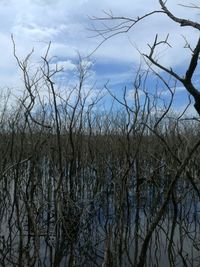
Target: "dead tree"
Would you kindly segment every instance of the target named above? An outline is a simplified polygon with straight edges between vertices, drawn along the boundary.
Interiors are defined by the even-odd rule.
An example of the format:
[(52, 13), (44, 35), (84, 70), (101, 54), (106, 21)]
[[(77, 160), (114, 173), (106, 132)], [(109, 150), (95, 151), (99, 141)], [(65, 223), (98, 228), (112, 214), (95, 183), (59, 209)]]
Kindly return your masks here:
[[(95, 27), (94, 30), (97, 34), (95, 35), (103, 38), (99, 45), (95, 50), (100, 46), (106, 41), (116, 35), (129, 32), (133, 27), (141, 21), (151, 16), (158, 14), (162, 14), (167, 16), (171, 20), (178, 24), (182, 27), (190, 27), (197, 30), (200, 30), (200, 23), (190, 20), (178, 17), (173, 14), (167, 7), (166, 2), (168, 1), (158, 0), (161, 8), (160, 10), (156, 10), (135, 18), (120, 16), (114, 16), (112, 12), (105, 12), (105, 17), (93, 17), (92, 20), (97, 21), (102, 21), (106, 22), (105, 27), (99, 29)], [(158, 41), (158, 34), (156, 34), (154, 42), (152, 45), (148, 45), (151, 51), (147, 54), (142, 54), (145, 58), (155, 66), (159, 68), (170, 75), (183, 84), (183, 85), (190, 95), (193, 96), (195, 102), (194, 107), (200, 116), (200, 92), (194, 84), (193, 77), (195, 72), (197, 68), (200, 50), (200, 37), (198, 40), (194, 49), (186, 41), (186, 47), (189, 48), (192, 53), (190, 60), (188, 64), (186, 72), (181, 76), (175, 71), (171, 68), (169, 68), (160, 63), (155, 57), (155, 51), (158, 46), (163, 45), (170, 45), (168, 41), (168, 36), (163, 40)], [(190, 6), (194, 8), (200, 8), (197, 6)], [(112, 22), (111, 26), (108, 26), (109, 22)], [(112, 25), (115, 20), (116, 24)], [(184, 7), (190, 7), (189, 5)]]

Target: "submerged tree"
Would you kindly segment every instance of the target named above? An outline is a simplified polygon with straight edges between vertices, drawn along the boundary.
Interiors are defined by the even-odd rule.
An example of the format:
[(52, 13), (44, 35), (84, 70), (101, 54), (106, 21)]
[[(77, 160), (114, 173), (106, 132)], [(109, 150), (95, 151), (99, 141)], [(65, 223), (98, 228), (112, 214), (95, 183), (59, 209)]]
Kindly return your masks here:
[[(133, 82), (134, 92), (131, 101), (125, 86), (122, 98), (116, 97), (106, 84), (105, 88), (112, 98), (112, 104), (109, 110), (103, 109), (104, 103), (102, 92), (91, 85), (88, 79), (88, 65), (80, 59), (77, 68), (77, 79), (73, 87), (67, 86), (61, 93), (56, 83), (56, 76), (61, 70), (51, 65), (52, 60), (49, 56), (50, 44), (36, 69), (32, 68), (31, 52), (22, 61), (17, 55), (13, 38), (14, 55), (22, 72), (25, 93), (18, 100), (12, 111), (7, 108), (8, 98), (1, 97), (0, 122), (0, 231), (0, 266), (7, 267), (20, 266), (81, 267), (79, 266), (117, 267), (200, 266), (200, 210), (199, 203), (200, 197), (199, 166), (200, 154), (199, 122), (190, 119), (186, 121), (182, 118), (187, 109), (178, 118), (169, 112), (174, 98), (174, 92), (159, 73), (155, 73), (161, 80), (163, 88), (169, 91), (171, 99), (161, 107), (164, 112), (160, 114), (158, 106), (159, 95), (152, 95), (146, 92), (146, 84), (149, 71), (142, 73), (140, 68), (136, 73)], [(192, 79), (198, 59), (194, 49), (193, 55), (184, 80)], [(159, 65), (153, 56), (155, 48), (164, 42), (158, 42), (157, 37), (147, 58), (153, 63)], [(156, 13), (166, 13), (162, 10), (153, 12), (145, 17)], [(123, 18), (126, 25), (128, 19)], [(108, 34), (112, 32), (109, 27)], [(142, 19), (138, 18), (135, 23)]]
[[(178, 220), (177, 218), (179, 211), (176, 187), (184, 172), (186, 172), (187, 178), (193, 187), (193, 191), (198, 191), (198, 186), (191, 175), (187, 168), (194, 152), (199, 147), (200, 141), (197, 137), (197, 142), (191, 150), (186, 152), (184, 158), (172, 151), (166, 138), (157, 129), (158, 124), (161, 122), (164, 116), (162, 116), (160, 120), (151, 127), (146, 123), (146, 127), (155, 134), (169, 153), (169, 157), (164, 164), (168, 164), (173, 159), (176, 166), (174, 169), (173, 178), (171, 177), (169, 184), (166, 187), (166, 191), (163, 192), (163, 200), (161, 205), (157, 204), (156, 212), (152, 216), (140, 246), (139, 247), (137, 242), (135, 249), (136, 249), (134, 262), (132, 266), (143, 267), (148, 262), (147, 258), (149, 253), (152, 240), (157, 228), (162, 227), (162, 219), (172, 201), (173, 205), (173, 218), (171, 235), (169, 239), (168, 252), (170, 266), (176, 266), (174, 259), (171, 262), (171, 257), (173, 254), (172, 244), (174, 243), (174, 232)], [(142, 54), (149, 67), (153, 66), (158, 68), (182, 84), (188, 93), (193, 97), (195, 102), (194, 107), (200, 116), (200, 92), (196, 86), (195, 87), (194, 75), (197, 69), (200, 51), (200, 37), (196, 42), (194, 48), (185, 40), (185, 46), (192, 52), (188, 65), (186, 63), (186, 71), (181, 75), (171, 67), (168, 67), (160, 62), (156, 57), (157, 48), (163, 45), (172, 46), (169, 42), (168, 34), (166, 38), (159, 40), (157, 33), (152, 45), (148, 45), (150, 49), (149, 54), (143, 53)], [(112, 12), (113, 11), (105, 12), (105, 17), (93, 17), (93, 20), (98, 21), (103, 21), (103, 27), (93, 29), (97, 32), (97, 36), (104, 38), (96, 49), (109, 39), (120, 34), (129, 32), (135, 25), (148, 18), (154, 15), (162, 14), (167, 16), (172, 21), (182, 27), (189, 27), (196, 30), (200, 30), (200, 24), (195, 21), (177, 17), (168, 8), (166, 4), (167, 1), (159, 0), (160, 10), (155, 10), (136, 18), (121, 16), (114, 16)], [(185, 258), (181, 256), (183, 266), (188, 266)], [(164, 81), (161, 75), (157, 73), (162, 81)], [(139, 196), (137, 201), (141, 202), (141, 196)], [(191, 7), (198, 8), (198, 6), (193, 5)], [(165, 82), (165, 86), (170, 86)], [(194, 266), (192, 262), (190, 266)], [(179, 228), (182, 228), (181, 223)], [(162, 161), (160, 158), (160, 165)], [(189, 8), (190, 6), (184, 6)]]

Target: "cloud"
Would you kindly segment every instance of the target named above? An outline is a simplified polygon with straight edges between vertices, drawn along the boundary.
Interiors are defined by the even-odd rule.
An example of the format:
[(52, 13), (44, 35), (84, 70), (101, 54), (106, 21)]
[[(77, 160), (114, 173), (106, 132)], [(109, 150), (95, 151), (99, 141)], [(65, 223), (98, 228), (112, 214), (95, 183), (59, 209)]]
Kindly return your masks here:
[[(63, 65), (66, 71), (72, 71), (76, 60), (78, 51), (85, 56), (93, 51), (100, 42), (100, 38), (87, 38), (94, 34), (88, 30), (93, 22), (97, 28), (104, 26), (100, 21), (91, 21), (87, 16), (104, 16), (103, 10), (112, 10), (113, 14), (118, 16), (122, 15), (134, 18), (152, 10), (160, 8), (157, 0), (148, 0), (148, 6), (145, 0), (135, 0), (134, 5), (132, 0), (117, 1), (113, 0), (108, 1), (106, 0), (78, 0), (74, 1), (68, 0), (23, 0), (17, 1), (11, 0), (9, 1), (1, 1), (0, 6), (0, 14), (1, 18), (0, 33), (1, 40), (0, 45), (0, 50), (4, 52), (1, 57), (1, 63), (0, 74), (3, 81), (3, 85), (12, 86), (20, 85), (19, 70), (13, 56), (10, 34), (13, 33), (15, 38), (17, 52), (20, 58), (24, 58), (34, 46), (35, 50), (33, 57), (34, 62), (39, 61), (44, 54), (50, 41), (52, 42), (49, 57), (56, 56), (58, 59), (57, 65)], [(94, 68), (93, 73), (93, 79), (103, 83), (110, 78), (113, 86), (131, 80), (133, 76), (131, 69), (131, 64), (139, 64), (141, 57), (135, 47), (142, 52), (148, 53), (148, 43), (152, 45), (156, 33), (159, 33), (159, 39), (165, 38), (168, 33), (170, 33), (169, 40), (173, 48), (162, 47), (157, 52), (159, 59), (165, 65), (175, 68), (184, 66), (188, 63), (191, 53), (186, 49), (179, 50), (184, 46), (183, 34), (191, 44), (195, 44), (198, 33), (188, 28), (180, 27), (171, 21), (166, 16), (156, 15), (146, 19), (134, 27), (129, 33), (112, 38), (103, 44), (92, 56), (96, 61), (96, 63), (101, 62), (100, 67)], [(197, 11), (178, 6), (178, 1), (172, 0), (168, 0), (167, 4), (176, 15), (197, 19)], [(116, 66), (123, 66), (124, 68), (116, 68)]]
[(67, 60), (65, 61), (58, 61), (55, 63), (51, 63), (50, 65), (51, 69), (55, 69), (57, 68), (58, 70), (62, 69), (64, 71), (73, 71), (76, 67), (76, 66), (71, 60)]
[(33, 41), (40, 40), (49, 40), (53, 39), (61, 34), (66, 30), (67, 26), (62, 24), (57, 27), (53, 27), (41, 26), (34, 23), (27, 24), (23, 23), (18, 23), (17, 25), (13, 27), (13, 32), (15, 36), (19, 36), (20, 35), (25, 36), (29, 39)]

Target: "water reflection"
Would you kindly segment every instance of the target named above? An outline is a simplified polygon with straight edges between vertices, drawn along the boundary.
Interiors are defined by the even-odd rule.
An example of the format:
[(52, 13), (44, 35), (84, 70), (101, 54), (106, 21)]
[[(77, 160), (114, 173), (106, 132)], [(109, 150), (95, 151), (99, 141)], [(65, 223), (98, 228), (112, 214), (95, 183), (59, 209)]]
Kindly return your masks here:
[[(62, 177), (62, 185), (58, 192), (56, 185), (59, 178), (56, 174), (56, 170), (48, 158), (43, 158), (41, 162), (29, 160), (15, 169), (6, 173), (1, 181), (1, 206), (0, 210), (1, 222), (1, 237), (0, 242), (1, 266), (46, 266), (50, 267), (65, 266), (139, 266), (142, 248), (154, 222), (155, 218), (160, 211), (165, 200), (166, 191), (169, 187), (171, 176), (162, 178), (159, 176), (150, 182), (150, 175), (142, 180), (137, 180), (137, 165), (133, 166), (130, 172), (123, 171), (115, 166), (115, 175), (109, 167), (95, 168), (93, 164), (81, 169), (73, 175), (73, 190), (68, 176), (70, 171), (68, 165)], [(145, 256), (144, 267), (200, 266), (200, 204), (198, 196), (191, 184), (184, 175), (173, 188), (172, 195), (159, 221), (152, 232)], [(162, 175), (166, 174), (162, 171)]]

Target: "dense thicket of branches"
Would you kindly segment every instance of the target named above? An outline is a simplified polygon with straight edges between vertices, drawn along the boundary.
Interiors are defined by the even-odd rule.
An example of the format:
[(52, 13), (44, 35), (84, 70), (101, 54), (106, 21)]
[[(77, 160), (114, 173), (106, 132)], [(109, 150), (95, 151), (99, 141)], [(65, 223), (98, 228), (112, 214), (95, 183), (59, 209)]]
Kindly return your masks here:
[[(3, 101), (0, 117), (0, 198), (0, 227), (1, 231), (0, 246), (0, 266), (160, 266), (199, 266), (200, 261), (199, 250), (199, 207), (200, 187), (198, 178), (200, 171), (199, 162), (200, 128), (197, 120), (184, 118), (184, 113), (179, 116), (172, 115), (170, 109), (174, 94), (166, 82), (162, 80), (163, 85), (171, 95), (171, 99), (161, 107), (158, 96), (150, 96), (143, 88), (147, 77), (136, 74), (132, 98), (124, 91), (124, 96), (120, 100), (106, 87), (108, 92), (117, 105), (108, 110), (100, 108), (101, 96), (97, 94), (91, 98), (92, 91), (86, 94), (84, 88), (87, 71), (81, 63), (78, 67), (79, 81), (75, 87), (61, 96), (55, 86), (54, 79), (58, 70), (51, 71), (47, 54), (38, 70), (34, 73), (28, 73), (29, 57), (22, 61), (17, 60), (24, 75), (25, 92), (12, 110), (7, 109), (9, 100)], [(40, 92), (41, 84), (48, 92), (43, 101)]]
[[(158, 41), (158, 35), (150, 46), (150, 53), (143, 56), (151, 63), (167, 73), (175, 80), (173, 86), (159, 73), (155, 72), (150, 64), (147, 72), (138, 71), (134, 77), (132, 95), (125, 88), (122, 98), (117, 97), (107, 85), (103, 86), (111, 99), (109, 108), (104, 108), (102, 94), (92, 86), (88, 89), (87, 77), (88, 71), (87, 64), (80, 60), (77, 70), (77, 84), (61, 93), (56, 82), (61, 69), (52, 69), (51, 60), (48, 56), (50, 45), (39, 67), (34, 71), (31, 61), (32, 51), (23, 61), (18, 58), (13, 37), (14, 55), (23, 75), (24, 93), (15, 102), (7, 96), (1, 99), (0, 122), (0, 251), (0, 265), (4, 267), (15, 266), (49, 266), (53, 267), (64, 266), (99, 266), (115, 267), (132, 266), (136, 267), (175, 266), (200, 266), (200, 215), (200, 184), (199, 180), (200, 170), (200, 156), (199, 119), (186, 117), (188, 105), (182, 114), (174, 115), (171, 108), (174, 98), (173, 88), (177, 81), (182, 83), (195, 100), (195, 108), (199, 114), (200, 93), (194, 85), (193, 76), (196, 70), (200, 51), (200, 40), (193, 49), (188, 43), (187, 46), (192, 52), (186, 73), (180, 77), (172, 68), (167, 68), (159, 63), (154, 56), (156, 48), (163, 44), (168, 45), (168, 37), (164, 40)], [(116, 25), (99, 30), (99, 34), (104, 38), (103, 42), (114, 35), (129, 31), (136, 23), (154, 14), (161, 13), (182, 26), (187, 26), (200, 30), (199, 24), (192, 21), (177, 18), (168, 10), (165, 2), (159, 0), (162, 9), (134, 19), (123, 17), (115, 17), (110, 13), (100, 20), (117, 21)], [(155, 75), (170, 97), (165, 102), (158, 94), (151, 95), (145, 90), (149, 72)], [(150, 92), (157, 91), (151, 88)]]

